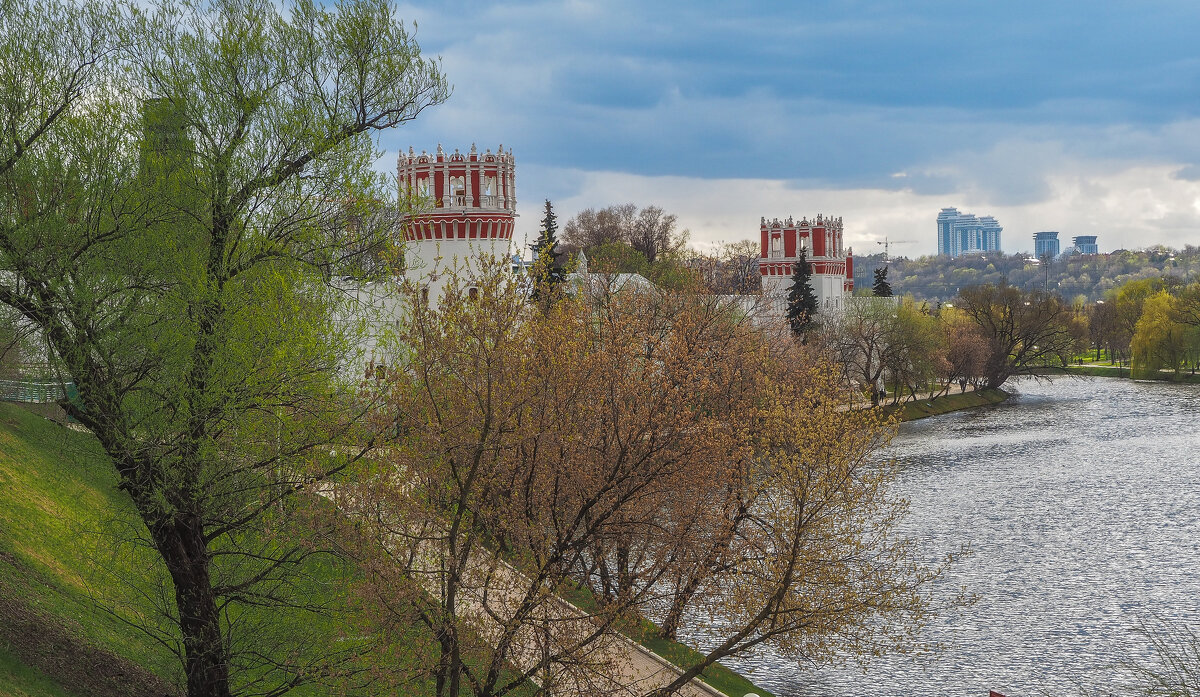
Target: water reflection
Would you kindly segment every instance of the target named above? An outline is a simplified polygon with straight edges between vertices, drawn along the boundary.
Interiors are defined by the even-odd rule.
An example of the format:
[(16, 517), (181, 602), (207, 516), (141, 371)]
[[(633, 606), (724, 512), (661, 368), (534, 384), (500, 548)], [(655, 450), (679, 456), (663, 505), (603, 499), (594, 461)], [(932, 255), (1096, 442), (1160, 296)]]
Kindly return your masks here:
[(1150, 611), (1171, 619), (1197, 621), (1200, 612), (1200, 386), (1139, 383), (1110, 379), (1057, 380), (1053, 384), (1020, 381), (1018, 397), (1005, 405), (906, 424), (887, 452), (904, 468), (898, 489), (913, 505), (905, 530), (923, 541), (934, 558), (969, 542), (974, 553), (946, 578), (947, 590), (963, 585), (981, 597), (975, 605), (930, 627), (929, 637), (948, 645), (937, 657), (890, 657), (873, 662), (865, 673), (853, 664), (839, 668), (798, 667), (768, 653), (732, 664), (781, 696), (987, 695), (989, 688), (1013, 696), (1074, 693), (1074, 684), (1103, 679), (1097, 667), (1110, 663), (1120, 651), (1144, 651), (1130, 631)]

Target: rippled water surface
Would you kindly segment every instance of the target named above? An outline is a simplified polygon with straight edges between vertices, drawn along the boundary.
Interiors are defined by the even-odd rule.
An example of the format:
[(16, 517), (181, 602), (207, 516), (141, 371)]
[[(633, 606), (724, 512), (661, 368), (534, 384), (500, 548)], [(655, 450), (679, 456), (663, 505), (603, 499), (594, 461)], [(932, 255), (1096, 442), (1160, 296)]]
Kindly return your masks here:
[(969, 542), (974, 553), (954, 568), (947, 582), (979, 595), (974, 606), (936, 621), (927, 636), (949, 646), (933, 659), (891, 657), (873, 662), (864, 675), (861, 668), (802, 668), (766, 653), (732, 664), (781, 696), (987, 695), (990, 688), (1010, 696), (1075, 693), (1075, 682), (1093, 683), (1104, 678), (1100, 667), (1122, 653), (1144, 651), (1131, 629), (1150, 612), (1177, 620), (1200, 621), (1200, 387), (1103, 379), (1060, 379), (1051, 384), (1022, 381), (1014, 385), (1020, 395), (1004, 405), (905, 424), (888, 453), (904, 466), (898, 490), (912, 502), (907, 532), (923, 540), (933, 557)]

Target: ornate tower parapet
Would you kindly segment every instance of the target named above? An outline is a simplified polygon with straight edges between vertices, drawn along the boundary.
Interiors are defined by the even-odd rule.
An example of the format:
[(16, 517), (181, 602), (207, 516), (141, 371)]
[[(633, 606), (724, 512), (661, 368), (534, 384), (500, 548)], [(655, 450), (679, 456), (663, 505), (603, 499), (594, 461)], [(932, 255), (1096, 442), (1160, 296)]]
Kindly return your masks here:
[(790, 217), (785, 220), (762, 218), (760, 224), (760, 254), (759, 267), (764, 295), (781, 298), (786, 296), (800, 249), (804, 249), (812, 268), (812, 286), (822, 310), (839, 309), (844, 305), (844, 298), (853, 292), (852, 259), (848, 250), (843, 249), (843, 222), (841, 217), (834, 218), (818, 214), (814, 219), (802, 218), (799, 222)]
[(454, 267), (464, 272), (480, 255), (507, 256), (516, 219), (515, 170), (513, 153), (501, 145), (495, 154), (489, 149), (481, 154), (473, 143), (468, 153), (447, 153), (439, 143), (435, 153), (414, 153), (412, 148), (398, 156), (397, 173), (402, 215), (401, 223), (406, 244), (406, 278), (424, 285), (433, 299), (440, 296), (448, 272)]

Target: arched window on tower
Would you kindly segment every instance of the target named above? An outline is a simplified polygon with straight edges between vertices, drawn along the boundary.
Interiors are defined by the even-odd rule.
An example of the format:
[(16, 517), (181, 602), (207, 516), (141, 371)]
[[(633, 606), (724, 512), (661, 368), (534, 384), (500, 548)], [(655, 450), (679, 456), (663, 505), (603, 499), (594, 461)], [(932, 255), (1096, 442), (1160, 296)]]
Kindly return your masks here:
[(496, 176), (485, 176), (482, 185), (483, 189), (480, 199), (480, 205), (483, 207), (493, 208), (497, 207), (496, 202), (497, 197)]
[(450, 177), (451, 195), (453, 196), (452, 205), (458, 207), (466, 207), (466, 198), (465, 177)]

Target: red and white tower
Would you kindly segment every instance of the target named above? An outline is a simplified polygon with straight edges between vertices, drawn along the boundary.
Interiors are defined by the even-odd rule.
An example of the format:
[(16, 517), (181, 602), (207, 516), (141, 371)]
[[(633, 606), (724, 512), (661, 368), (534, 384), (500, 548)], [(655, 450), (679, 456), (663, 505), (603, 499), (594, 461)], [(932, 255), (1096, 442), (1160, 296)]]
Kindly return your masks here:
[(507, 258), (514, 229), (516, 204), (514, 180), (514, 161), (511, 149), (480, 153), (473, 144), (468, 154), (444, 152), (440, 144), (434, 154), (408, 152), (399, 154), (397, 169), (400, 199), (408, 211), (401, 220), (406, 243), (405, 258), (406, 278), (421, 285), (435, 301), (440, 296), (452, 270), (467, 278), (482, 255)]
[(843, 249), (843, 226), (841, 218), (825, 217), (819, 214), (815, 219), (803, 219), (797, 223), (790, 217), (783, 221), (762, 219), (760, 225), (760, 271), (764, 296), (776, 298), (775, 304), (780, 311), (786, 307), (786, 295), (791, 286), (794, 264), (798, 261), (799, 250), (803, 248), (812, 267), (811, 285), (817, 298), (820, 311), (840, 310), (853, 291), (853, 261), (851, 251)]

